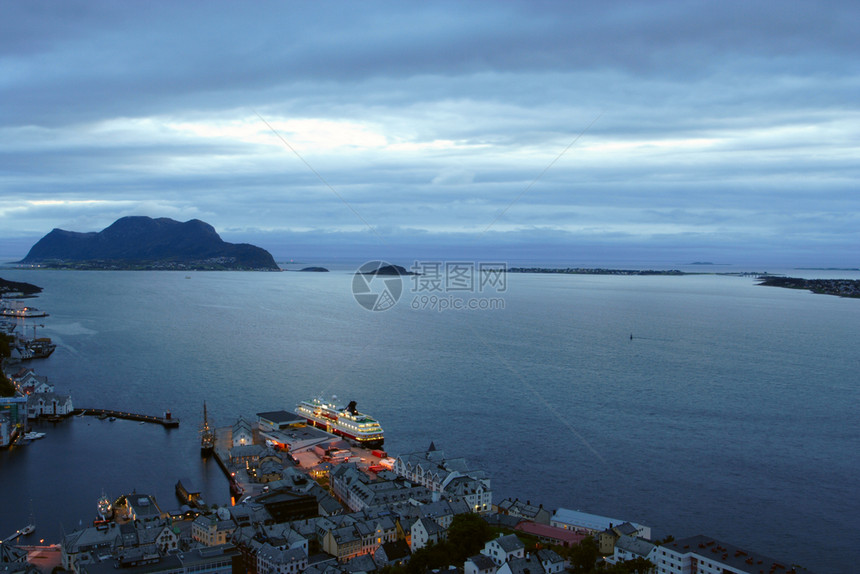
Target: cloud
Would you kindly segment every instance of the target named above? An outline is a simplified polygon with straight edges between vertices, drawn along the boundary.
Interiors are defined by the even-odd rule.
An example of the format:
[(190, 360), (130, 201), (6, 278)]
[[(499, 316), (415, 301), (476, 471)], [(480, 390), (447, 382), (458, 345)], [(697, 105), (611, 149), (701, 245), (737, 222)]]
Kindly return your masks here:
[(0, 235), (38, 237), (54, 227), (93, 232), (128, 214), (204, 219), (220, 230), (259, 229), (272, 236), (316, 239), (319, 244), (347, 245), (350, 232), (399, 245), (482, 245), (538, 244), (569, 245), (584, 241), (625, 242), (633, 253), (643, 244), (667, 250), (673, 236), (681, 246), (691, 238), (742, 250), (745, 243), (808, 245), (829, 256), (828, 246), (853, 240), (851, 213), (860, 211), (854, 183), (858, 180), (858, 13), (850, 2), (812, 4), (767, 2), (739, 5), (675, 2), (584, 4), (528, 2), (361, 6), (342, 1), (323, 4), (148, 3), (70, 2), (57, 5), (39, 2), (7, 4), (0, 25)]

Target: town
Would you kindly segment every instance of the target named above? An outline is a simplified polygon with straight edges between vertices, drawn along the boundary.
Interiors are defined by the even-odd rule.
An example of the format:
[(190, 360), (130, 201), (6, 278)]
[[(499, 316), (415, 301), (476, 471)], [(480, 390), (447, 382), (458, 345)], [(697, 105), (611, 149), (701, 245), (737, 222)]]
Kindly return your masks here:
[[(32, 532), (32, 524), (0, 540), (0, 574), (72, 573), (79, 574), (109, 574), (119, 570), (128, 574), (329, 574), (373, 572), (388, 574), (542, 574), (602, 572), (633, 573), (800, 573), (808, 570), (702, 535), (681, 539), (652, 540), (651, 528), (626, 519), (601, 516), (566, 508), (548, 509), (538, 500), (506, 499), (494, 502), (490, 476), (460, 456), (451, 456), (430, 443), (425, 450), (392, 456), (381, 448), (381, 428), (375, 420), (355, 411), (355, 402), (337, 412), (367, 431), (364, 437), (336, 434), (332, 424), (315, 425), (301, 407), (322, 408), (323, 402), (303, 403), (293, 412), (283, 410), (260, 412), (253, 417), (238, 416), (230, 426), (210, 426), (204, 402), (200, 438), (200, 456), (213, 457), (229, 482), (230, 505), (208, 504), (191, 479), (176, 477), (176, 501), (161, 501), (129, 484), (129, 491), (114, 497), (103, 496), (96, 502), (100, 518), (65, 535), (57, 544), (29, 545), (20, 542)], [(120, 417), (172, 427), (180, 423), (167, 413), (162, 417), (73, 407), (71, 395), (56, 394), (53, 384), (22, 363), (34, 359), (8, 326), (2, 337), (3, 371), (0, 392), (0, 446), (25, 445), (42, 437), (28, 429), (38, 419), (60, 421), (72, 416)]]

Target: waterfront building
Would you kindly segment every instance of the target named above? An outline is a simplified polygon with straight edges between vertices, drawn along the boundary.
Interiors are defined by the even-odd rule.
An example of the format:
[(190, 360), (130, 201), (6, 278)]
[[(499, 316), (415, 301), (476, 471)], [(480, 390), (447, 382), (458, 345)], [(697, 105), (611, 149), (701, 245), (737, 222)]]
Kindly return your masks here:
[(250, 445), (254, 443), (253, 432), (250, 423), (240, 416), (232, 428), (232, 446), (235, 447)]
[(12, 440), (12, 426), (9, 415), (6, 413), (0, 412), (0, 447), (8, 446)]
[[(605, 517), (580, 511), (559, 508), (554, 514), (550, 522), (551, 526), (594, 534), (610, 529), (614, 526), (627, 522), (623, 520)], [(651, 528), (631, 522), (636, 529), (636, 536), (650, 540), (651, 536)]]
[(748, 551), (703, 535), (698, 535), (665, 544), (656, 548), (649, 559), (655, 564), (655, 570), (660, 574), (686, 574), (692, 572), (699, 574), (753, 574), (778, 572), (782, 574), (797, 574), (808, 573), (808, 570), (754, 552)]
[(161, 519), (167, 518), (168, 514), (162, 511), (158, 505), (154, 496), (143, 494), (132, 493), (125, 496), (126, 504), (128, 515), (131, 521), (138, 521), (145, 524), (157, 521)]
[(74, 409), (71, 396), (67, 395), (58, 394), (51, 391), (41, 391), (27, 395), (27, 413), (28, 419), (34, 419), (44, 416), (69, 416)]
[(30, 368), (24, 368), (9, 377), (21, 394), (26, 394), (54, 392), (54, 386), (48, 382), (48, 377), (36, 375), (34, 370)]
[(291, 412), (280, 410), (260, 413), (256, 413), (258, 426), (261, 432), (272, 431), (285, 431), (292, 428), (300, 428), (305, 427), (307, 422), (305, 418)]
[(11, 397), (0, 397), (0, 419), (5, 418), (7, 422), (4, 426), (7, 430), (4, 432), (0, 433), (0, 446), (8, 446), (20, 434), (26, 433), (27, 423), (26, 419), (27, 401), (26, 396), (16, 395)]

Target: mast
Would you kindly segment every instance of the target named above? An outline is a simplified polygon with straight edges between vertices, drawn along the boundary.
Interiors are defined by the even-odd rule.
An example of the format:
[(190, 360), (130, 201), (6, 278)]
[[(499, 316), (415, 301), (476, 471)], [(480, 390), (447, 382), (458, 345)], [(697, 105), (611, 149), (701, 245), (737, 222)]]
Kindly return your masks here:
[(201, 437), (201, 455), (207, 456), (213, 452), (215, 441), (215, 434), (209, 424), (206, 403), (204, 400), (203, 408), (204, 406), (203, 421), (200, 431)]

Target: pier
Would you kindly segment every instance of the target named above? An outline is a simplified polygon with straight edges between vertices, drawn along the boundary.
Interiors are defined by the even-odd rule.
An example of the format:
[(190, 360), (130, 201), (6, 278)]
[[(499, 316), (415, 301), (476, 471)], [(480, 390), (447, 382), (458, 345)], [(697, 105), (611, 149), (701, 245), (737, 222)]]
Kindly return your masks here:
[(111, 417), (128, 420), (160, 424), (166, 428), (175, 428), (179, 426), (179, 419), (173, 418), (168, 410), (163, 417), (134, 413), (123, 411), (104, 409), (84, 409), (82, 408), (73, 410), (73, 415), (94, 416), (101, 418), (107, 418)]

